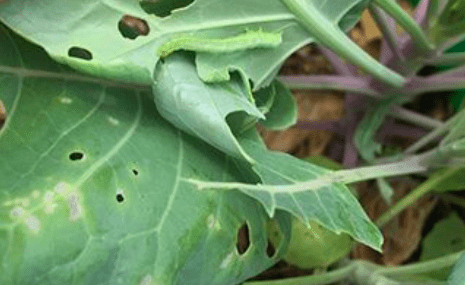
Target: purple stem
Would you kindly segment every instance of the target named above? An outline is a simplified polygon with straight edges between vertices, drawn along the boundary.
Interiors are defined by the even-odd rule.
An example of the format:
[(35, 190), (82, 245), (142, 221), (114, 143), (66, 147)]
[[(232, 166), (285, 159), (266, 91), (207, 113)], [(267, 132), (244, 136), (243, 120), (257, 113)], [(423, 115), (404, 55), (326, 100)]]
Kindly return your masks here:
[(426, 24), (428, 7), (429, 7), (430, 3), (430, 0), (422, 0), (417, 6), (415, 12), (414, 18), (417, 23), (422, 27), (424, 28)]
[[(351, 92), (347, 92), (345, 95), (344, 102), (346, 113), (345, 121), (346, 125), (344, 137), (344, 151), (343, 155), (342, 162), (345, 167), (355, 167), (358, 163), (358, 152), (354, 144), (353, 145), (352, 137), (358, 122), (357, 115), (352, 107), (354, 102), (360, 97), (358, 94)], [(343, 75), (350, 76), (356, 76), (358, 72), (357, 71), (357, 67), (349, 63), (345, 63), (334, 53), (330, 50), (324, 47), (320, 47), (320, 51), (325, 55), (332, 65), (335, 70), (339, 73)]]
[(407, 138), (418, 139), (422, 137), (428, 133), (428, 132), (421, 128), (409, 126), (409, 125), (402, 124), (396, 123), (391, 120), (388, 120), (379, 133), (380, 137), (384, 138), (385, 137), (394, 136)]
[(383, 47), (385, 48), (389, 47), (390, 51), (401, 61), (405, 61), (405, 59), (401, 52), (401, 51), (398, 45), (398, 38), (396, 29), (395, 25), (391, 24), (394, 22), (388, 20), (388, 15), (382, 10), (374, 5), (370, 5), (370, 11), (374, 19), (381, 30), (383, 34), (383, 43), (388, 45)]
[(320, 45), (319, 44), (318, 49), (319, 51), (324, 54), (324, 55), (328, 60), (337, 73), (343, 75), (356, 75), (357, 73), (357, 69), (358, 69), (355, 65), (348, 63), (343, 62), (339, 56), (329, 49)]
[(426, 78), (414, 77), (416, 78), (412, 78), (406, 86), (402, 88), (404, 94), (408, 94), (408, 96), (412, 96), (417, 95), (422, 93), (438, 91), (450, 91), (460, 89), (465, 89), (465, 82), (464, 77), (437, 76), (436, 76), (430, 76)]

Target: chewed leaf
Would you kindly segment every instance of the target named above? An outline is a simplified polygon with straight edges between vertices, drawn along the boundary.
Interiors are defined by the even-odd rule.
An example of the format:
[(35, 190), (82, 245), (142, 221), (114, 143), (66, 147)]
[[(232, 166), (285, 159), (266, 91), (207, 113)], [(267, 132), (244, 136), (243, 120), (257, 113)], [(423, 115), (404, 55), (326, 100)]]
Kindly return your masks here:
[(236, 36), (225, 38), (212, 38), (212, 39), (181, 35), (173, 38), (159, 47), (157, 52), (160, 57), (165, 57), (177, 50), (183, 50), (200, 52), (219, 53), (228, 53), (236, 51), (240, 51), (257, 48), (268, 48), (277, 47), (282, 41), (281, 33), (265, 32), (261, 30), (254, 31), (250, 30)]
[[(253, 157), (256, 162), (252, 168), (260, 178), (262, 183), (261, 187), (252, 187), (243, 184), (235, 183), (234, 189), (238, 189), (259, 201), (265, 208), (269, 215), (273, 216), (277, 208), (291, 213), (308, 225), (310, 221), (314, 221), (326, 228), (337, 233), (343, 232), (351, 235), (354, 239), (380, 251), (383, 238), (379, 230), (369, 219), (356, 199), (345, 185), (338, 183), (327, 183), (322, 186), (308, 189), (310, 190), (300, 189), (293, 191), (288, 189), (284, 189), (287, 185), (291, 186), (300, 182), (314, 180), (333, 172), (324, 168), (303, 161), (286, 154), (266, 150), (251, 130), (240, 139), (241, 144)], [(195, 184), (200, 188), (206, 188), (210, 185), (217, 184), (216, 188), (222, 188), (220, 183), (204, 183), (190, 179), (189, 181)]]
[(240, 146), (225, 119), (228, 114), (238, 111), (243, 111), (252, 117), (264, 118), (262, 113), (258, 110), (254, 103), (250, 101), (247, 95), (250, 91), (239, 78), (223, 83), (207, 84), (200, 80), (197, 76), (193, 60), (188, 54), (178, 53), (166, 58), (163, 63), (158, 63), (153, 88), (154, 96), (157, 108), (163, 116), (179, 128), (202, 139), (210, 144), (227, 153), (238, 158), (243, 158), (251, 162), (254, 160)]
[[(188, 135), (173, 127), (157, 113), (149, 90), (127, 85), (60, 71), (60, 67), (47, 58), (43, 51), (27, 42), (16, 38), (0, 26), (0, 100), (4, 102), (8, 119), (0, 132), (0, 285), (27, 284), (45, 285), (54, 284), (167, 284), (189, 285), (194, 284), (234, 285), (256, 275), (276, 262), (283, 252), (289, 239), (289, 214), (281, 213), (277, 219), (282, 231), (282, 244), (271, 258), (267, 256), (267, 214), (257, 202), (240, 192), (210, 193), (196, 191), (184, 178), (195, 176), (206, 180), (249, 181), (231, 162), (231, 158), (198, 139)], [(249, 244), (244, 255), (238, 252), (236, 243), (238, 232), (245, 223), (249, 229)]]
[(276, 94), (275, 99), (268, 113), (265, 115), (266, 119), (260, 121), (262, 125), (271, 130), (280, 130), (288, 128), (295, 124), (297, 121), (298, 113), (297, 104), (293, 96), (289, 90), (281, 83), (275, 80), (270, 87), (274, 87), (274, 89)]
[[(210, 0), (154, 1), (133, 1), (107, 0), (97, 5), (91, 1), (64, 1), (54, 0), (34, 1), (19, 0), (5, 2), (0, 8), (0, 18), (9, 26), (30, 40), (44, 47), (51, 56), (61, 62), (83, 71), (113, 79), (150, 84), (154, 74), (154, 68), (159, 59), (158, 50), (166, 54), (187, 45), (196, 50), (205, 46), (206, 53), (198, 61), (214, 70), (238, 70), (253, 82), (255, 91), (271, 83), (270, 78), (287, 57), (303, 45), (317, 41), (320, 36), (305, 30), (296, 19), (295, 15), (279, 0), (267, 0), (265, 7), (262, 0), (247, 0), (225, 1)], [(360, 13), (369, 1), (362, 0), (329, 1), (307, 0), (315, 9), (315, 13), (321, 14), (327, 21), (344, 31), (352, 27), (359, 20)], [(133, 40), (122, 34), (117, 25), (126, 16), (144, 23), (143, 35)], [(74, 50), (85, 51), (85, 57), (70, 57), (69, 52), (74, 46)], [(214, 52), (229, 49), (228, 54)], [(59, 17), (51, 17), (50, 13), (63, 15)], [(106, 43), (102, 46), (102, 34)], [(33, 23), (23, 19), (34, 19)]]

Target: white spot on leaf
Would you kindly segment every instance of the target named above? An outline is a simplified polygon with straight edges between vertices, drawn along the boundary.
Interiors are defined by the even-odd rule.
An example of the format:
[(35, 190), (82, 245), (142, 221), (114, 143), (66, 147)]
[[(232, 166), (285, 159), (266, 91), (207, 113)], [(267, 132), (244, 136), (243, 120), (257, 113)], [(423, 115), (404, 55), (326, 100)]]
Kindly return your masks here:
[(112, 125), (116, 125), (115, 126), (119, 124), (119, 120), (116, 119), (116, 118), (109, 116), (108, 115), (108, 120)]
[(39, 198), (40, 196), (40, 192), (38, 190), (34, 190), (32, 193), (32, 197), (35, 199)]
[(55, 187), (55, 190), (58, 194), (63, 195), (67, 193), (68, 192), (68, 188), (69, 188), (67, 184), (68, 183), (62, 182), (58, 183)]
[(22, 207), (16, 207), (12, 209), (10, 213), (11, 216), (16, 218), (17, 217), (22, 217), (20, 216), (24, 215), (24, 211)]
[(54, 193), (50, 191), (47, 191), (44, 196), (44, 200), (47, 204), (48, 203), (52, 202), (54, 197)]
[(214, 215), (209, 215), (207, 218), (207, 225), (209, 229), (213, 229), (215, 226), (216, 221)]
[(61, 97), (60, 100), (61, 103), (66, 104), (70, 104), (74, 101), (70, 98), (68, 97)]
[(231, 252), (233, 253), (228, 254), (225, 259), (224, 259), (220, 265), (220, 268), (223, 269), (228, 267), (232, 261), (235, 255), (235, 252)]
[(139, 285), (150, 285), (154, 284), (152, 282), (152, 276), (148, 274), (144, 276), (140, 282)]
[(38, 233), (40, 229), (40, 222), (37, 217), (33, 216), (28, 216), (26, 220), (26, 224), (29, 229), (35, 233)]
[(29, 206), (30, 202), (29, 199), (24, 199), (21, 204), (24, 208), (25, 207)]
[(75, 221), (81, 217), (82, 215), (82, 206), (80, 205), (79, 196), (76, 194), (78, 193), (73, 193), (68, 197), (69, 211), (69, 217), (70, 221)]

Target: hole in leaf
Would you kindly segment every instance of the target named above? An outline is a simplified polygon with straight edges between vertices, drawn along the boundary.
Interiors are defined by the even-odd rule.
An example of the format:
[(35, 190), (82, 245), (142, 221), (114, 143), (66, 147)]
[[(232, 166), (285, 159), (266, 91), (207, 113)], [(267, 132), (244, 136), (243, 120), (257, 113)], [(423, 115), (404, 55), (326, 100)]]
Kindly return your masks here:
[(6, 108), (5, 108), (3, 103), (0, 99), (0, 129), (1, 129), (6, 119)]
[(139, 173), (137, 169), (132, 169), (132, 172), (136, 177)]
[(69, 155), (69, 159), (72, 161), (76, 161), (81, 160), (84, 158), (84, 153), (76, 151), (77, 152), (73, 152)]
[(124, 15), (120, 21), (118, 23), (118, 29), (124, 38), (135, 39), (140, 35), (145, 36), (149, 34), (149, 27), (146, 21), (142, 19), (128, 15)]
[(123, 194), (122, 193), (118, 193), (117, 195), (116, 193), (116, 200), (118, 203), (122, 203), (125, 199)]
[(241, 255), (245, 253), (249, 247), (250, 245), (249, 233), (249, 229), (247, 223), (244, 223), (239, 229), (237, 235), (236, 248), (239, 254)]
[(165, 17), (170, 15), (174, 10), (185, 7), (189, 5), (195, 1), (193, 0), (175, 0), (177, 1), (169, 0), (146, 0), (144, 1), (140, 1), (140, 6), (146, 13), (150, 14), (154, 14), (159, 17)]
[(271, 241), (268, 238), (267, 242), (267, 246), (266, 251), (267, 256), (271, 258), (275, 255), (276, 251), (276, 250)]
[(68, 50), (68, 54), (70, 57), (74, 57), (86, 60), (91, 60), (92, 58), (92, 53), (86, 49), (78, 47), (72, 47)]

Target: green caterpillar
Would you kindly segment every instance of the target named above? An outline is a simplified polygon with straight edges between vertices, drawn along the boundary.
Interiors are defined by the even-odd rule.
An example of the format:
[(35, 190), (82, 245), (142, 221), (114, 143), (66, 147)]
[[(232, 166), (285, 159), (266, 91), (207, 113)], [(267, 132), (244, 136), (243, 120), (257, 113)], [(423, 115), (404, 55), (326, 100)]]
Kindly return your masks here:
[(272, 48), (278, 46), (282, 41), (282, 32), (265, 32), (261, 30), (254, 31), (248, 30), (246, 32), (236, 36), (220, 39), (208, 39), (190, 36), (179, 36), (167, 42), (160, 46), (157, 52), (160, 57), (165, 57), (178, 50), (185, 50), (203, 52), (224, 53), (256, 48)]

